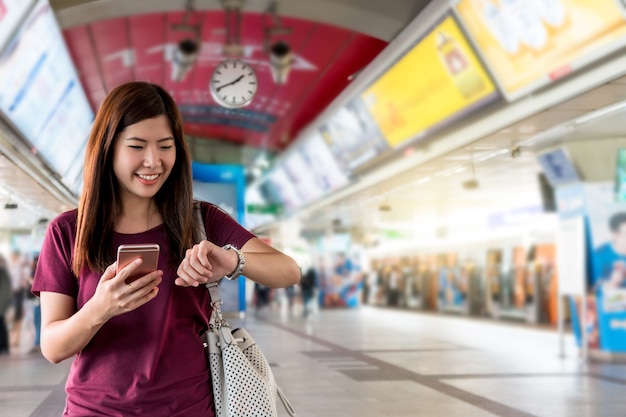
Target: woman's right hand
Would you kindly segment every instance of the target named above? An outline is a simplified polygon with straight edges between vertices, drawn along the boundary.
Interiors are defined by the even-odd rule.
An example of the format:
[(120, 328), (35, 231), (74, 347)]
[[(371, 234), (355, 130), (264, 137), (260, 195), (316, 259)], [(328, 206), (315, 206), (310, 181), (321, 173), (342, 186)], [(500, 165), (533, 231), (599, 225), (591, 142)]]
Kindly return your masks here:
[(109, 266), (101, 277), (92, 298), (84, 304), (80, 310), (76, 311), (76, 299), (67, 295), (53, 292), (41, 291), (42, 331), (42, 353), (51, 363), (58, 363), (78, 353), (86, 346), (101, 327), (111, 318), (133, 310), (147, 303), (157, 296), (163, 273), (159, 270), (151, 272), (134, 281), (130, 285), (125, 282), (128, 277), (140, 264), (141, 260), (132, 262), (116, 274), (116, 263)]
[(132, 311), (154, 299), (157, 295), (159, 290), (158, 286), (162, 280), (163, 271), (157, 270), (149, 273), (135, 280), (131, 283), (126, 283), (127, 279), (136, 268), (141, 265), (142, 259), (138, 258), (121, 269), (116, 275), (117, 263), (109, 265), (100, 279), (94, 295), (90, 301), (93, 305), (94, 311), (102, 312), (101, 320), (106, 321), (111, 318), (127, 312)]

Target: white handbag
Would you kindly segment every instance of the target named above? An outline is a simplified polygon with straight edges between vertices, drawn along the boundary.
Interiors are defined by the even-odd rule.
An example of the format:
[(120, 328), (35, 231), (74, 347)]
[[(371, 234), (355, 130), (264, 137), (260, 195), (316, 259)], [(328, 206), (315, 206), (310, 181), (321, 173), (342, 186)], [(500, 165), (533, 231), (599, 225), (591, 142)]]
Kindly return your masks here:
[(210, 294), (213, 311), (209, 329), (206, 333), (205, 346), (208, 355), (213, 387), (215, 409), (218, 417), (278, 417), (276, 405), (279, 397), (290, 417), (295, 415), (295, 411), (281, 390), (277, 385), (272, 371), (266, 358), (251, 336), (243, 328), (233, 329), (223, 317), (220, 308), (222, 302), (217, 291), (217, 282), (206, 284)]
[[(295, 411), (275, 381), (274, 375), (264, 354), (250, 335), (243, 328), (233, 329), (223, 317), (221, 311), (222, 302), (218, 290), (218, 281), (206, 284), (211, 299), (212, 313), (208, 330), (201, 338), (208, 356), (211, 375), (215, 408), (217, 417), (278, 417), (276, 404), (279, 397), (290, 417), (295, 415)], [(207, 239), (199, 203), (194, 205), (197, 219), (197, 228), (200, 239)]]

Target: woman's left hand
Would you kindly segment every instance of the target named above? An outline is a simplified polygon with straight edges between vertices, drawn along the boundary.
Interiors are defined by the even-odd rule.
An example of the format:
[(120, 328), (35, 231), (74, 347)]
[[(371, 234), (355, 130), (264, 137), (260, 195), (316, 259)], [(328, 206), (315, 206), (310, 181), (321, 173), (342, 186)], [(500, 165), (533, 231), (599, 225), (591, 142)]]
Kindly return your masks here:
[(186, 255), (177, 270), (178, 277), (175, 281), (176, 285), (187, 287), (191, 286), (195, 287), (208, 282), (217, 281), (234, 270), (237, 265), (237, 255), (234, 251), (224, 249), (206, 240), (204, 240), (186, 251)]

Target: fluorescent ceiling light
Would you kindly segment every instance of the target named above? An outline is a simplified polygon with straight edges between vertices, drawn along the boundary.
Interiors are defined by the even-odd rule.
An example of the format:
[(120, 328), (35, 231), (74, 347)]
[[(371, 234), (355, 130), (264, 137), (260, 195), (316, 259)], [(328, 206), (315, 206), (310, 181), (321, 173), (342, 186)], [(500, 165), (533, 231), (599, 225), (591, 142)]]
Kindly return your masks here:
[(597, 110), (586, 114), (575, 119), (573, 124), (578, 126), (584, 124), (603, 118), (626, 109), (626, 100)]

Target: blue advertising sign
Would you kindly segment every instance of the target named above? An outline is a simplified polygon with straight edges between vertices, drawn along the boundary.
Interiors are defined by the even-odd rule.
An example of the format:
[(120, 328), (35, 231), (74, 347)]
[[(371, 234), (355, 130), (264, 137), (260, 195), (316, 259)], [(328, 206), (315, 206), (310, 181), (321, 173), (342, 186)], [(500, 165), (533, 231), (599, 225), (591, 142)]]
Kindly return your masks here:
[(551, 151), (540, 154), (537, 157), (538, 161), (542, 168), (548, 180), (553, 187), (557, 187), (561, 185), (582, 181), (572, 161), (564, 148), (558, 148)]

